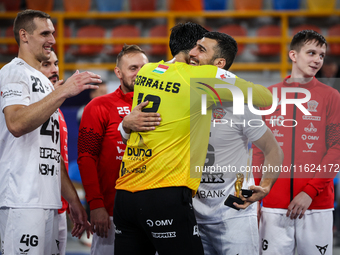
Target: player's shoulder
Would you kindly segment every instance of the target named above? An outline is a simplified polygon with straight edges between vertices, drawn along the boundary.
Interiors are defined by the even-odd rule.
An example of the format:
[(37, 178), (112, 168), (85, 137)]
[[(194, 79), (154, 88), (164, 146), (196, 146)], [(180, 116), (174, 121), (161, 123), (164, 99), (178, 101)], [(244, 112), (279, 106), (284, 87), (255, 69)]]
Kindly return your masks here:
[(23, 80), (29, 79), (29, 77), (27, 74), (26, 66), (27, 64), (22, 60), (18, 58), (14, 58), (11, 62), (5, 65), (0, 71), (0, 79), (4, 82), (5, 80), (7, 84), (9, 82), (14, 83), (19, 82)]
[(114, 103), (114, 101), (118, 99), (118, 98), (115, 92), (113, 92), (93, 98), (88, 104), (88, 106), (92, 107), (96, 107), (104, 105), (110, 105)]
[(273, 89), (273, 88), (277, 88), (284, 87), (284, 83), (282, 82), (281, 82), (268, 86), (268, 88), (271, 92)]

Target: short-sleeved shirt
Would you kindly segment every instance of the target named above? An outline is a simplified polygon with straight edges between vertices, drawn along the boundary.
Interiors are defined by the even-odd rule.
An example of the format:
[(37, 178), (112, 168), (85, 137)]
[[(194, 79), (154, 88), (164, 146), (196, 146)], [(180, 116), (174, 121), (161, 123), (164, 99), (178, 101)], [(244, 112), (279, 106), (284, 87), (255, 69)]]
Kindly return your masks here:
[[(142, 101), (148, 100), (150, 103), (144, 111), (159, 112), (162, 118), (162, 122), (155, 130), (146, 132), (132, 132), (127, 144), (120, 171), (120, 177), (117, 181), (116, 189), (121, 189), (133, 192), (149, 189), (178, 186), (184, 186), (196, 191), (200, 182), (201, 172), (195, 172), (195, 166), (203, 166), (208, 146), (211, 112), (211, 107), (216, 100), (232, 101), (232, 93), (227, 89), (218, 88), (215, 84), (228, 84), (241, 89), (244, 95), (247, 95), (247, 88), (252, 86), (254, 104), (271, 104), (272, 96), (265, 87), (247, 82), (226, 71), (213, 66), (192, 66), (182, 63), (167, 64), (161, 63), (151, 63), (144, 65), (137, 75), (135, 83), (133, 104), (132, 108)], [(202, 107), (201, 100), (203, 94), (209, 94), (206, 99), (208, 109), (204, 116), (201, 111)], [(190, 78), (200, 78), (195, 80)], [(218, 99), (216, 93), (220, 95)]]
[(0, 132), (0, 207), (57, 209), (61, 208), (60, 175), (60, 129), (59, 131), (58, 109), (40, 126), (33, 131), (19, 137), (14, 137), (7, 128), (4, 113), (4, 108), (13, 105), (23, 105), (28, 106), (41, 100), (54, 90), (53, 86), (46, 76), (26, 63), (26, 62), (19, 58), (15, 58), (0, 70), (0, 91), (1, 95)]
[(235, 189), (236, 174), (241, 172), (244, 176), (243, 189), (247, 189), (255, 183), (251, 171), (251, 157), (248, 153), (248, 142), (260, 139), (268, 129), (261, 116), (251, 113), (247, 106), (244, 107), (244, 115), (234, 115), (232, 103), (228, 102), (224, 102), (222, 107), (216, 105), (213, 109), (208, 150), (204, 170), (199, 188), (193, 200), (196, 218), (198, 223), (217, 223), (230, 218), (248, 216), (257, 214), (255, 202), (246, 209), (238, 211), (223, 204), (229, 194), (234, 195)]

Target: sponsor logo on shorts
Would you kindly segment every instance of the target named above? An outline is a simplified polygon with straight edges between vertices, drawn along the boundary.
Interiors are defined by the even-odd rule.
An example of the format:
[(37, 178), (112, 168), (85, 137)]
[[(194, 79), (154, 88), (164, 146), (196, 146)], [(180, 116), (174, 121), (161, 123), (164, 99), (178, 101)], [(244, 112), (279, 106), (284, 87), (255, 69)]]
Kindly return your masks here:
[(122, 234), (122, 231), (118, 229), (117, 228), (115, 224), (114, 223), (114, 228), (115, 234)]
[(267, 250), (268, 248), (268, 241), (266, 239), (262, 239), (262, 250)]
[(326, 249), (327, 251), (328, 244), (324, 246), (320, 246), (316, 245), (316, 246), (320, 253), (322, 255), (326, 254)]
[(30, 249), (22, 250), (24, 249), (19, 248), (20, 254), (24, 255), (28, 254), (28, 253)]
[(176, 236), (176, 232), (150, 232), (152, 233), (152, 237), (155, 238), (175, 238)]
[(199, 238), (200, 235), (198, 225), (195, 225), (193, 229), (193, 235), (197, 235)]
[(150, 227), (157, 226), (157, 227), (168, 226), (170, 225), (171, 226), (173, 222), (173, 219), (158, 220), (152, 221), (151, 219), (147, 219), (149, 220), (146, 220), (147, 225)]

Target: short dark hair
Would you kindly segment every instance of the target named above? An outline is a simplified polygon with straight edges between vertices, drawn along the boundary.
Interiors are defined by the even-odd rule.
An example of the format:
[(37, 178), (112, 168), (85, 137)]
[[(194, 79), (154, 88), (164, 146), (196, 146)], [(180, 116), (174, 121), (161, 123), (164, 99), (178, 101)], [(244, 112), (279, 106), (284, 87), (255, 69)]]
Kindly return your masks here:
[(223, 58), (227, 61), (223, 69), (228, 70), (232, 64), (234, 60), (238, 50), (237, 43), (234, 38), (227, 34), (218, 32), (208, 32), (204, 34), (204, 38), (207, 38), (212, 39), (217, 41), (217, 45), (214, 50), (215, 52), (212, 61), (213, 61), (218, 58)]
[(47, 19), (51, 19), (50, 15), (44, 12), (36, 10), (32, 10), (28, 9), (18, 13), (14, 21), (14, 24), (13, 29), (16, 42), (20, 45), (20, 38), (19, 33), (20, 29), (24, 29), (26, 31), (31, 35), (36, 28), (36, 24), (34, 23), (34, 19), (37, 18)]
[(180, 23), (174, 26), (171, 30), (169, 45), (171, 52), (172, 56), (174, 56), (183, 51), (187, 53), (193, 48), (194, 48), (196, 44), (199, 39), (203, 38), (203, 35), (209, 30), (207, 30), (200, 25), (192, 22), (188, 22), (184, 23)]
[(135, 45), (130, 45), (124, 44), (124, 45), (122, 49), (117, 56), (116, 65), (118, 66), (121, 59), (124, 55), (132, 53), (144, 53), (142, 54), (146, 55), (145, 53), (139, 46)]
[(327, 47), (327, 43), (325, 38), (320, 34), (313, 30), (302, 30), (295, 34), (290, 44), (290, 50), (294, 50), (298, 52), (300, 51), (300, 50), (306, 43), (314, 41), (317, 43), (317, 46), (322, 46), (325, 44), (326, 48)]

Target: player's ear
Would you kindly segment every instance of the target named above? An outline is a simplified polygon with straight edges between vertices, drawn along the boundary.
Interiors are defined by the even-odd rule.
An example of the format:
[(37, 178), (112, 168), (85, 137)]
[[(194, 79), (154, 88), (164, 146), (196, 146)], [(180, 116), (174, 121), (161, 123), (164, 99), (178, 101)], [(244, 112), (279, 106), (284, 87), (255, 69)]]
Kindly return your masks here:
[(118, 78), (121, 79), (122, 77), (121, 71), (119, 67), (116, 66), (114, 70), (115, 73)]
[(215, 59), (213, 64), (218, 67), (222, 69), (223, 69), (226, 64), (226, 60), (223, 58), (217, 58)]
[(294, 50), (290, 50), (288, 54), (290, 59), (293, 61), (291, 62), (296, 62), (296, 58), (297, 52)]
[(19, 37), (20, 41), (24, 42), (22, 43), (27, 43), (28, 39), (27, 36), (28, 38), (28, 32), (26, 30), (22, 29), (20, 29), (19, 32)]

